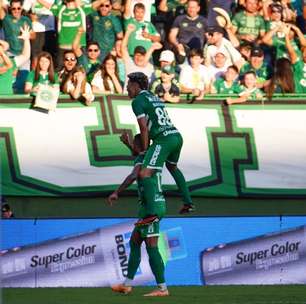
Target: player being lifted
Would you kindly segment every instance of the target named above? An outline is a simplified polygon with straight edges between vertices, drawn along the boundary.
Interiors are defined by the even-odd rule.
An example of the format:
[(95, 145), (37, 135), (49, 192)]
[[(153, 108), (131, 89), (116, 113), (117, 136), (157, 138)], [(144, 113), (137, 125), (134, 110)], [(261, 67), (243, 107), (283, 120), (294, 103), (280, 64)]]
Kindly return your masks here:
[[(127, 277), (124, 283), (122, 284), (112, 286), (112, 291), (127, 294), (132, 291), (132, 284), (133, 280), (141, 261), (141, 245), (144, 240), (149, 258), (149, 263), (153, 274), (157, 283), (158, 289), (144, 295), (145, 296), (168, 296), (169, 294), (165, 281), (164, 272), (164, 264), (158, 248), (159, 228), (159, 221), (146, 225), (136, 225), (132, 233), (129, 244), (130, 244), (130, 252), (129, 256)], [(144, 198), (143, 189), (141, 182), (138, 178), (142, 166), (144, 155), (139, 153), (143, 151), (140, 134), (137, 134), (134, 138), (133, 144), (131, 143), (127, 133), (123, 133), (120, 138), (123, 143), (127, 145), (136, 157), (134, 161), (134, 169), (125, 179), (118, 189), (113, 192), (108, 198), (108, 202), (111, 206), (118, 198), (118, 195), (136, 180), (137, 180), (139, 200), (139, 210), (138, 215), (140, 219), (144, 218), (147, 214), (147, 205)], [(153, 212), (160, 219), (165, 215), (166, 209), (165, 199), (162, 193), (160, 181), (161, 173), (157, 171), (152, 177), (154, 186), (156, 189), (155, 193), (154, 208)]]
[[(144, 150), (140, 152), (145, 155), (143, 164), (139, 174), (139, 178), (143, 185), (145, 202), (146, 200), (148, 215), (137, 223), (141, 225), (159, 220), (158, 217), (154, 212), (154, 200), (156, 189), (154, 185), (154, 178), (152, 178), (157, 171), (162, 171), (165, 162), (167, 168), (174, 179), (182, 195), (184, 204), (179, 213), (186, 213), (194, 211), (194, 207), (184, 176), (177, 166), (183, 142), (182, 136), (172, 123), (165, 108), (164, 102), (148, 91), (148, 78), (144, 73), (136, 72), (128, 75), (129, 80), (127, 87), (128, 94), (130, 98), (134, 98), (132, 102), (132, 107), (133, 111), (136, 116), (140, 130), (142, 145)], [(152, 142), (150, 146), (150, 139)]]

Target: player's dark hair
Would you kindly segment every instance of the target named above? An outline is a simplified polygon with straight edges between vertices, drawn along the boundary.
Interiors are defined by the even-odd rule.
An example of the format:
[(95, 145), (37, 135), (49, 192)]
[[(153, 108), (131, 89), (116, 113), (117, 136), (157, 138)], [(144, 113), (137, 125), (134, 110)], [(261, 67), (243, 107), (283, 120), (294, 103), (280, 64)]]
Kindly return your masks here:
[(139, 86), (141, 90), (147, 90), (148, 88), (149, 83), (148, 78), (144, 73), (140, 72), (136, 72), (128, 74), (128, 77), (131, 82), (136, 82)]

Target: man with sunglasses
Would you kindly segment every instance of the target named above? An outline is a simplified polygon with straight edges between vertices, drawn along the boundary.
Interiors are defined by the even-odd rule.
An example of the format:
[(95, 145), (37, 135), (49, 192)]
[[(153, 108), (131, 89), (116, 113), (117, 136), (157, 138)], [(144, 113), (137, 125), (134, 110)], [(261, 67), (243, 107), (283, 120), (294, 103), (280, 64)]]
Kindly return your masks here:
[(61, 86), (61, 88), (68, 78), (69, 75), (73, 72), (77, 65), (77, 58), (73, 50), (68, 50), (64, 52), (63, 59), (62, 59), (64, 63), (63, 67), (58, 73), (59, 83), (60, 81)]
[[(23, 16), (22, 4), (21, 0), (12, 0), (7, 13), (0, 4), (0, 20), (2, 20), (3, 27), (4, 31), (5, 39), (9, 44), (9, 51), (13, 56), (21, 54), (23, 49), (23, 40), (18, 38), (21, 32), (21, 28), (27, 25), (32, 29), (32, 24), (31, 20), (27, 16)], [(30, 39), (35, 39), (35, 34), (31, 29)]]
[(84, 29), (84, 33), (82, 34), (80, 42), (81, 46), (86, 46), (86, 16), (92, 13), (100, 4), (100, 0), (95, 1), (91, 4), (82, 5), (80, 0), (64, 0), (64, 3), (59, 5), (55, 4), (51, 5), (48, 1), (44, 0), (37, 0), (39, 3), (51, 11), (57, 18), (58, 44), (57, 64), (57, 68), (61, 67), (63, 55), (66, 50), (71, 50), (74, 39), (80, 26)]
[(244, 61), (241, 54), (239, 52), (233, 45), (232, 42), (224, 37), (225, 31), (223, 28), (217, 25), (218, 26), (211, 26), (207, 28), (207, 44), (205, 45), (203, 54), (205, 59), (205, 66), (209, 66), (214, 63), (214, 59), (217, 53), (222, 53), (226, 56), (226, 60), (225, 64), (226, 68), (231, 65), (236, 65), (239, 69), (244, 63)]
[(98, 42), (101, 50), (100, 60), (103, 61), (107, 54), (111, 51), (115, 44), (116, 40), (123, 38), (123, 32), (121, 22), (119, 18), (111, 14), (112, 4), (110, 0), (102, 0), (100, 5), (98, 8), (97, 12), (92, 13), (90, 16), (92, 23), (93, 29), (92, 40)]
[(72, 48), (77, 58), (77, 60), (78, 64), (84, 68), (86, 72), (88, 82), (91, 83), (92, 80), (95, 73), (101, 64), (100, 55), (101, 54), (100, 47), (98, 43), (99, 42), (92, 41), (87, 44), (86, 53), (84, 53), (80, 45), (80, 40), (81, 36), (83, 33), (83, 29), (84, 28), (80, 27), (77, 33), (75, 40), (74, 40)]
[[(9, 44), (8, 56), (15, 57), (21, 55), (23, 51), (24, 47), (24, 40), (19, 38), (22, 28), (27, 27), (30, 29), (30, 38), (31, 40), (35, 39), (35, 33), (32, 29), (32, 24), (31, 20), (27, 16), (23, 16), (22, 1), (20, 0), (12, 0), (10, 5), (8, 9), (8, 14), (3, 8), (0, 4), (0, 20), (2, 20), (3, 27), (5, 39)], [(23, 93), (25, 83), (28, 73), (30, 69), (30, 58), (20, 66), (16, 75), (16, 80), (14, 84), (14, 93)]]

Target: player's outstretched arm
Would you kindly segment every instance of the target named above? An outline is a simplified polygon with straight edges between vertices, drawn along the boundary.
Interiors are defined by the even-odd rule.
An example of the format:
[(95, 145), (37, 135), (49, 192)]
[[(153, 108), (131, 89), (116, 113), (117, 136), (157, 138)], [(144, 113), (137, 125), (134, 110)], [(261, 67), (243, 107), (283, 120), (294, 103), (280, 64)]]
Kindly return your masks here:
[(141, 169), (141, 164), (139, 164), (134, 167), (133, 171), (129, 174), (118, 188), (118, 189), (113, 192), (109, 197), (108, 195), (107, 201), (110, 206), (112, 206), (115, 201), (118, 200), (119, 194), (127, 188), (132, 184), (134, 183)]

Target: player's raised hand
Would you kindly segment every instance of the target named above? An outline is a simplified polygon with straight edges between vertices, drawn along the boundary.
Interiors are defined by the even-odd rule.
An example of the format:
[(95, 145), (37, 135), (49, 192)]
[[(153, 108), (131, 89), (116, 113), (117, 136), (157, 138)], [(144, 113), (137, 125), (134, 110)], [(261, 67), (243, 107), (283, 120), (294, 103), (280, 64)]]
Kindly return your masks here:
[(118, 200), (118, 194), (115, 190), (111, 195), (109, 195), (107, 199), (107, 203), (111, 206)]

